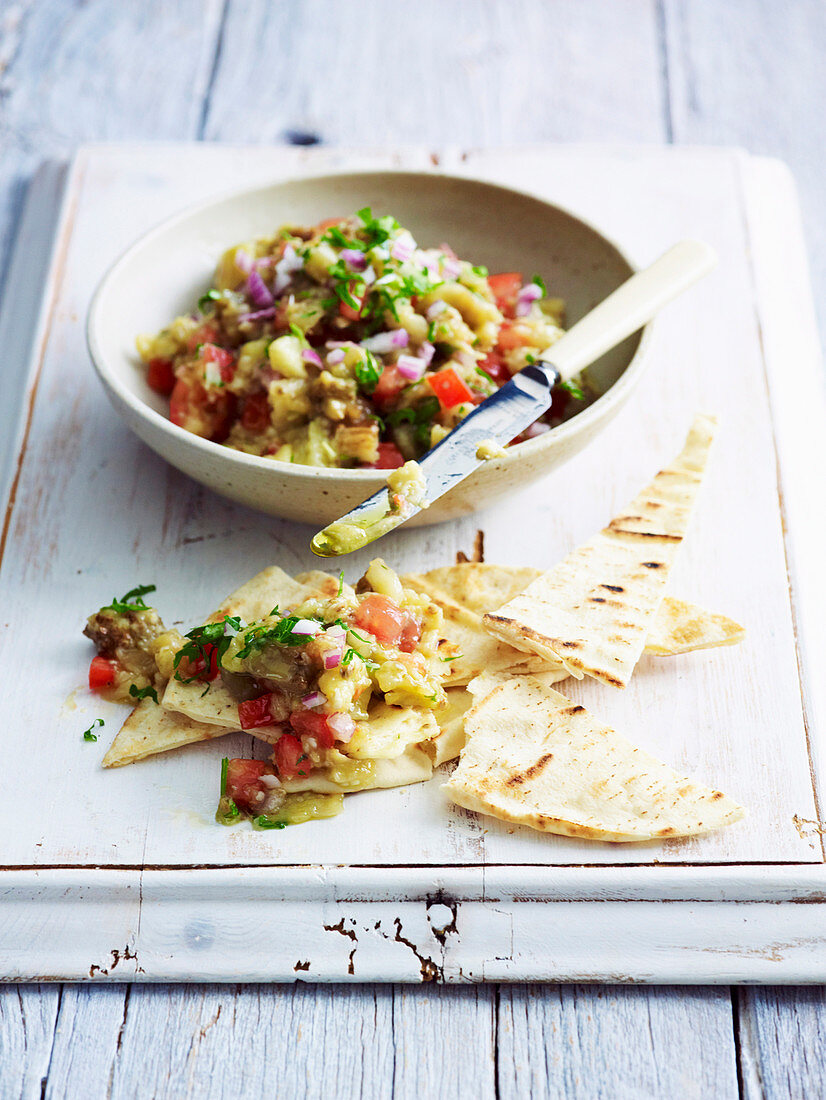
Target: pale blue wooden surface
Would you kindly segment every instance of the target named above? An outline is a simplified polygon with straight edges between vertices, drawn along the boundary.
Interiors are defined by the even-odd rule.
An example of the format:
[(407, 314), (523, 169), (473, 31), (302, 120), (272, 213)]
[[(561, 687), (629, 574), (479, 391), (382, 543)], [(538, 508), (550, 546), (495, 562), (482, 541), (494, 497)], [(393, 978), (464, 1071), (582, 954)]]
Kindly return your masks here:
[[(315, 140), (365, 146), (410, 144), (476, 146), (559, 140), (727, 143), (784, 157), (797, 174), (810, 241), (815, 295), (822, 311), (826, 282), (826, 184), (822, 107), (826, 90), (826, 6), (819, 0), (779, 4), (761, 0), (434, 0), (350, 0), (0, 0), (0, 291), (15, 294), (6, 277), (23, 199), (33, 169), (45, 157), (68, 155), (77, 142), (99, 139), (192, 139), (267, 142)], [(823, 990), (819, 989), (664, 989), (593, 987), (197, 987), (0, 987), (0, 1097), (213, 1097), (307, 1096), (812, 1097), (826, 1094)]]

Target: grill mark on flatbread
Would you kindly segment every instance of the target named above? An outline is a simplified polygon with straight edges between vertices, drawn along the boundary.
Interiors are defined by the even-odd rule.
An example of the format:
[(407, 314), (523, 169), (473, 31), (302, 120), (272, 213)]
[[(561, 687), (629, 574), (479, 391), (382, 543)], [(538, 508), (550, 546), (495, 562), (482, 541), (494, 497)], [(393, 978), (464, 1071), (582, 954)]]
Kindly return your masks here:
[[(496, 612), (483, 619), (490, 632), (517, 647), (540, 654), (550, 660), (556, 656), (574, 676), (589, 675), (614, 685), (627, 685), (664, 596), (668, 571), (682, 542), (711, 443), (713, 422), (709, 417), (696, 418), (683, 449), (672, 466), (660, 472), (648, 486), (596, 536), (570, 554), (553, 569), (541, 575)], [(637, 556), (641, 542), (659, 550), (642, 562)], [(620, 588), (614, 600), (597, 594)], [(628, 645), (614, 640), (625, 635)]]
[(599, 586), (608, 590), (617, 593), (621, 593), (625, 591), (624, 587), (622, 586), (607, 584), (602, 584)]
[(590, 715), (584, 708), (554, 690), (541, 676), (519, 676), (500, 684), (465, 713), (466, 742), (459, 764), (444, 789), (459, 806), (512, 823), (563, 835), (614, 842), (642, 841), (694, 835), (735, 822), (744, 816), (743, 809), (723, 794), (679, 774)]

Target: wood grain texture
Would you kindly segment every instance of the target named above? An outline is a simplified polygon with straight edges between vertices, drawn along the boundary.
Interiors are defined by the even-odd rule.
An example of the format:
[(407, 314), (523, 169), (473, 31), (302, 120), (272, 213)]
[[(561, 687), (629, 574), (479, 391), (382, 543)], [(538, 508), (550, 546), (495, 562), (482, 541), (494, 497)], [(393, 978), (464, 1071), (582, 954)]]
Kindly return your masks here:
[(61, 995), (61, 987), (56, 985), (9, 986), (0, 986), (0, 1096), (15, 1100), (40, 1100), (42, 1093), (42, 1082), (48, 1078), (56, 1023)]
[(800, 986), (772, 989), (742, 989), (735, 994), (738, 1001), (739, 1047), (744, 1097), (748, 1100), (783, 1100), (787, 1097), (818, 1097), (826, 1094), (826, 1034), (823, 1029), (826, 1016), (826, 992), (823, 987)]
[(607, 1096), (613, 1100), (676, 1097), (686, 1100), (731, 1100), (738, 1096), (737, 1074), (731, 1028), (731, 1005), (728, 990), (702, 991), (684, 987), (640, 989), (617, 987), (509, 985), (500, 988), (497, 1037), (498, 1095), (504, 1100), (537, 1095), (554, 1100), (593, 1100)]
[(765, 0), (721, 4), (713, 0), (663, 0), (669, 95), (669, 109), (674, 141), (682, 143), (740, 144), (751, 152), (777, 155), (790, 165), (800, 188), (821, 324), (826, 324), (826, 220), (823, 215), (826, 192), (823, 169), (826, 152), (823, 129), (819, 122), (820, 106), (826, 96), (826, 69), (822, 63), (826, 36), (826, 8), (820, 0), (801, 0), (781, 5)]
[[(410, 144), (478, 146), (494, 143), (559, 140), (656, 140), (663, 136), (664, 103), (653, 1), (619, 5), (609, 0), (556, 0), (551, 8), (541, 0), (490, 0), (484, 4), (420, 0), (414, 10), (391, 0), (360, 0), (346, 5), (329, 0), (291, 0), (273, 5), (266, 0), (230, 0), (222, 43), (208, 105), (204, 135), (208, 139), (254, 142), (282, 141), (287, 130), (298, 129), (329, 143), (382, 147)], [(590, 52), (596, 25), (613, 47), (594, 59)], [(251, 92), (251, 76), (267, 73), (267, 92)], [(405, 80), (396, 79), (393, 71), (398, 63), (404, 67)]]

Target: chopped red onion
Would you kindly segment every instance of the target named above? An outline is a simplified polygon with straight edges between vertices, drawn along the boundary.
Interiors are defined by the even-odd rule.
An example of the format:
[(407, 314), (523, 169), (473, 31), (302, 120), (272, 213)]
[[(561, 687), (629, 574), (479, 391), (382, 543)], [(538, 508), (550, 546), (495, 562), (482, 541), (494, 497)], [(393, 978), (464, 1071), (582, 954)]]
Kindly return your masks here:
[(303, 706), (310, 708), (323, 704), (327, 701), (325, 694), (320, 691), (316, 691), (307, 694), (300, 699)]
[(323, 368), (323, 363), (318, 353), (313, 348), (305, 348), (302, 352), (302, 359), (306, 362), (311, 363), (321, 369)]
[(273, 289), (276, 296), (284, 292), (291, 281), (292, 275), (303, 268), (304, 262), (289, 242), (285, 247), (284, 252), (275, 269), (276, 277)]
[(401, 354), (395, 364), (399, 373), (405, 378), (412, 381), (418, 381), (424, 373), (427, 367), (427, 363), (422, 358)]
[(353, 341), (336, 341), (328, 340), (326, 343), (326, 347), (330, 348), (339, 349), (347, 348), (355, 345)]
[(263, 279), (258, 271), (254, 269), (249, 273), (246, 285), (246, 292), (253, 305), (260, 308), (266, 308), (273, 305), (274, 299), (272, 294), (265, 284)]
[(442, 274), (448, 278), (457, 278), (461, 271), (461, 263), (454, 258), (448, 256), (443, 259), (442, 264)]
[(304, 619), (299, 619), (294, 625), (291, 631), (292, 635), (316, 636), (323, 629), (317, 621)]
[(425, 365), (429, 365), (432, 360), (435, 353), (435, 348), (433, 344), (427, 341), (425, 341), (421, 346), (418, 353), (419, 357), (424, 361)]
[(280, 781), (277, 776), (267, 773), (263, 773), (259, 778), (259, 780), (266, 788), (273, 789), (281, 786)]
[(526, 429), (524, 433), (527, 438), (533, 438), (545, 434), (550, 430), (550, 426), (546, 423), (541, 421), (536, 421)]
[(431, 322), (435, 320), (438, 316), (448, 308), (446, 302), (440, 299), (436, 299), (428, 308), (426, 312), (426, 319)]
[(326, 356), (328, 365), (335, 365), (345, 360), (345, 353), (343, 349), (338, 348), (330, 351)]
[(254, 261), (254, 267), (260, 271), (268, 269), (276, 262), (273, 256), (265, 256)]
[(344, 248), (340, 252), (341, 257), (352, 271), (356, 271), (360, 272), (365, 270), (367, 266), (367, 258), (363, 252), (354, 249)]
[(275, 317), (277, 311), (275, 307), (239, 315), (238, 320), (239, 324), (244, 323), (258, 321)]
[(516, 299), (515, 312), (516, 316), (526, 316), (530, 313), (532, 304), (535, 301), (542, 298), (542, 290), (536, 283), (529, 283), (518, 291)]
[(342, 654), (340, 650), (332, 650), (324, 654), (324, 666), (325, 670), (336, 668), (340, 663), (342, 658)]
[(327, 726), (335, 735), (337, 741), (342, 742), (349, 742), (351, 739), (356, 728), (356, 724), (351, 716), (340, 712), (335, 712), (327, 717)]
[(237, 268), (245, 274), (249, 274), (252, 269), (253, 262), (250, 256), (242, 249), (238, 249), (235, 253), (234, 261)]
[(409, 335), (405, 329), (399, 329), (380, 333), (361, 341), (362, 348), (371, 352), (379, 354), (384, 354), (406, 347), (409, 341)]
[(403, 232), (394, 240), (390, 248), (390, 256), (400, 262), (406, 262), (411, 258), (416, 248), (416, 243), (410, 234)]
[(366, 286), (372, 285), (376, 280), (376, 274), (374, 268), (370, 264), (362, 274), (362, 280)]

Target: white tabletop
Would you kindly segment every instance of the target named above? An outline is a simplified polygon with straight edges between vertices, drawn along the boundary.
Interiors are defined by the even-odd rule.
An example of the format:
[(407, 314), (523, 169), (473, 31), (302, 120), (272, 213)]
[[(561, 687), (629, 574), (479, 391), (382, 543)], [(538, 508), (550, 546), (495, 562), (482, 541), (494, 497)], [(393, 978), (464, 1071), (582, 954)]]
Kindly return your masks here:
[[(822, 126), (826, 8), (816, 0), (777, 5), (751, 0), (720, 5), (713, 0), (552, 0), (419, 0), (415, 6), (380, 0), (282, 2), (217, 0), (119, 3), (115, 0), (10, 0), (0, 8), (0, 286), (5, 295), (8, 258), (30, 173), (44, 157), (67, 154), (80, 140), (195, 139), (252, 142), (318, 139), (341, 145), (493, 145), (543, 141), (622, 141), (738, 144), (787, 159), (798, 177), (810, 239), (816, 299), (826, 287)], [(824, 1094), (823, 992), (806, 988), (667, 988), (575, 986), (296, 986), (0, 986), (0, 1096), (337, 1096), (814, 1096)]]

